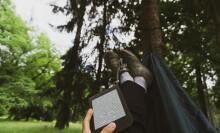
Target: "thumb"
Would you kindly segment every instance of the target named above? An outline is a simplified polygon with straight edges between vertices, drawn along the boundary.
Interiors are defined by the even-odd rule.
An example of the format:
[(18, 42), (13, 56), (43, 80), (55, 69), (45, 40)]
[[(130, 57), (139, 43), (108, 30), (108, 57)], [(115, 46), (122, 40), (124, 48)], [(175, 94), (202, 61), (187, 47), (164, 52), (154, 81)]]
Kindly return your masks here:
[(116, 128), (116, 124), (115, 123), (111, 123), (104, 128), (103, 129), (101, 132), (102, 133), (113, 133), (114, 132)]

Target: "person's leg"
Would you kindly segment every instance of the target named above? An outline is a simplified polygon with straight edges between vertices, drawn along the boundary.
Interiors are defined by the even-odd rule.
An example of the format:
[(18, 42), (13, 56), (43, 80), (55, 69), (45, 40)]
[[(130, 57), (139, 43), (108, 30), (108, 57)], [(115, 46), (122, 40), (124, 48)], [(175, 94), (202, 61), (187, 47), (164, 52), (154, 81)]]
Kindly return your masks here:
[[(123, 93), (129, 109), (134, 119), (134, 122), (130, 127), (120, 133), (145, 133), (145, 127), (147, 110), (146, 105), (146, 95), (145, 91), (147, 87), (144, 87), (144, 85), (138, 77), (144, 77), (145, 81), (149, 84), (151, 83), (152, 76), (150, 71), (143, 65), (141, 63), (136, 56), (132, 53), (126, 50), (122, 50), (119, 52), (120, 56), (116, 53), (112, 51), (110, 51), (106, 52), (105, 56), (105, 60), (106, 64), (112, 71), (115, 75), (117, 75), (119, 71), (120, 86), (122, 93)], [(130, 71), (135, 78), (135, 79), (127, 72), (129, 69)], [(120, 58), (123, 58), (122, 62), (120, 62)], [(128, 68), (126, 71), (126, 67), (122, 67), (124, 66), (128, 66)], [(126, 79), (131, 79), (129, 80), (124, 80), (123, 77)], [(122, 64), (127, 64), (125, 65), (120, 65)]]
[(128, 71), (124, 71), (126, 72), (122, 72), (120, 75), (119, 80), (120, 84), (122, 84), (126, 82), (126, 81), (130, 81), (134, 82), (134, 80), (132, 76), (130, 75)]
[(133, 78), (128, 71), (125, 71), (121, 73), (119, 78), (120, 84), (122, 84), (127, 81), (131, 81), (134, 82), (140, 86), (145, 90), (146, 93), (147, 91), (147, 84), (145, 78), (141, 76), (136, 76)]
[(146, 93), (147, 91), (147, 83), (144, 77), (140, 76), (135, 76), (134, 78), (134, 82), (142, 87), (145, 91)]
[[(145, 82), (141, 82), (135, 83), (135, 80), (130, 80), (134, 78), (127, 72), (125, 72), (121, 74), (120, 79), (120, 88), (123, 94), (129, 109), (133, 117), (134, 121), (132, 125), (128, 128), (121, 132), (119, 133), (145, 133), (145, 127), (146, 119), (145, 121), (146, 116), (147, 108), (146, 110), (145, 97), (146, 93), (145, 88), (142, 87), (144, 83)], [(142, 84), (139, 84), (140, 83)]]

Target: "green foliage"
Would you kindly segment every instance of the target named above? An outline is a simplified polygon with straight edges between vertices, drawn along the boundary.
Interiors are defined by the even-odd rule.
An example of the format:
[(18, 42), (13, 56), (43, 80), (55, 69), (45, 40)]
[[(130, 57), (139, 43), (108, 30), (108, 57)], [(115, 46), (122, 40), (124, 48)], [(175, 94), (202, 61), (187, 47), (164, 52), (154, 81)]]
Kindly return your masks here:
[[(162, 27), (165, 38), (164, 38), (167, 50), (166, 59), (172, 69), (177, 76), (184, 88), (193, 98), (200, 106), (203, 99), (206, 101), (206, 106), (209, 113), (209, 119), (210, 117), (215, 124), (215, 119), (219, 119), (218, 115), (219, 113), (219, 98), (219, 73), (218, 69), (220, 64), (219, 60), (220, 53), (219, 55), (220, 50), (217, 35), (219, 34), (215, 30), (217, 27), (214, 22), (214, 18), (210, 13), (210, 8), (212, 8), (212, 2), (219, 3), (215, 1), (210, 2), (206, 0), (202, 2), (194, 1), (182, 1), (165, 1), (161, 2), (161, 13)], [(204, 99), (199, 98), (199, 89), (197, 78), (196, 70), (200, 69), (202, 83), (201, 85), (205, 95)], [(216, 106), (218, 109), (215, 110)], [(203, 4), (206, 3), (206, 6)], [(212, 83), (212, 85), (208, 84)]]
[(18, 56), (30, 50), (32, 46), (31, 45), (31, 40), (28, 34), (29, 29), (21, 19), (22, 18), (17, 17), (14, 12), (8, 4), (7, 1), (3, 1), (0, 6), (0, 44), (8, 47), (11, 52), (15, 55)]
[(29, 117), (46, 120), (52, 120), (54, 117), (54, 110), (53, 106), (54, 98), (52, 97), (55, 86), (53, 79), (54, 75), (61, 68), (60, 63), (59, 54), (53, 49), (50, 41), (45, 34), (42, 33), (38, 35), (31, 38), (29, 34), (34, 31), (29, 28), (20, 18), (16, 16), (10, 5), (9, 1), (3, 1), (0, 5), (0, 115), (7, 115), (9, 114), (12, 119), (29, 119)]

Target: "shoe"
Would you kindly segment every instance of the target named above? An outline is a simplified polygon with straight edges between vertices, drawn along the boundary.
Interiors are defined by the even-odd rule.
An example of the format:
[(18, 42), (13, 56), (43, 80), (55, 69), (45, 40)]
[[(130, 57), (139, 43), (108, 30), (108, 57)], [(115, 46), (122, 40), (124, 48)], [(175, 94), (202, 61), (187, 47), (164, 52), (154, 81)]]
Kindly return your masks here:
[(120, 58), (117, 53), (116, 53), (112, 51), (107, 51), (105, 54), (104, 59), (107, 67), (111, 69), (114, 75), (117, 75), (119, 71), (120, 67)]
[(135, 77), (136, 76), (140, 76), (144, 77), (146, 81), (149, 84), (147, 85), (151, 84), (152, 78), (152, 74), (149, 69), (144, 66), (134, 54), (127, 50), (120, 50), (118, 54), (119, 54), (119, 55), (123, 60), (123, 62), (127, 63), (129, 69), (131, 74)]

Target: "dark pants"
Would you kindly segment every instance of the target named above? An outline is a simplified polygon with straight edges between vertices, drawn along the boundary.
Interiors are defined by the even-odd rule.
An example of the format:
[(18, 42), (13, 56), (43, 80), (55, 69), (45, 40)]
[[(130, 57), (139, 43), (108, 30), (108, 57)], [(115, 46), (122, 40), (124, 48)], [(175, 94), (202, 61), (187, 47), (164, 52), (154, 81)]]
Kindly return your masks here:
[(133, 117), (134, 121), (132, 125), (128, 128), (123, 131), (119, 132), (122, 133), (146, 133), (146, 119), (147, 107), (145, 102), (146, 100), (146, 94), (144, 88), (143, 88), (134, 82), (128, 81), (127, 81), (121, 85), (120, 88), (122, 92), (127, 103), (129, 109)]

